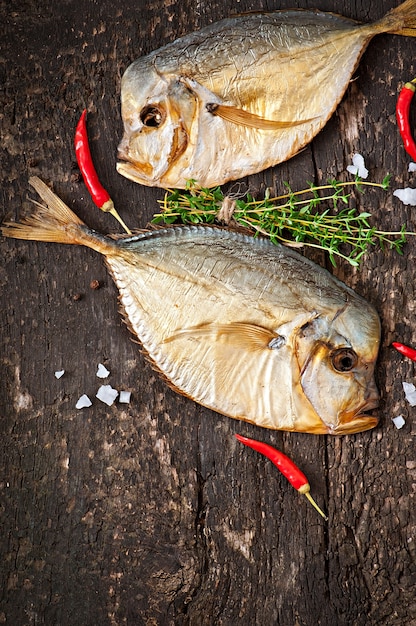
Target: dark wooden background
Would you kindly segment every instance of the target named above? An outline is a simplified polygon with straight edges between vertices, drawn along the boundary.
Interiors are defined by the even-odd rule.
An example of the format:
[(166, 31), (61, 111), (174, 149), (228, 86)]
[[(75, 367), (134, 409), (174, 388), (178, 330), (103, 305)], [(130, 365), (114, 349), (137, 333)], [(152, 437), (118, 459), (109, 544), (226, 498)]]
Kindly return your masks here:
[[(406, 245), (403, 256), (374, 249), (356, 272), (341, 262), (335, 273), (376, 305), (382, 319), (383, 335), (377, 378), (382, 396), (379, 428), (366, 433), (336, 438), (265, 431), (215, 414), (174, 393), (153, 373), (118, 314), (117, 292), (98, 255), (82, 248), (1, 240), (1, 477), (1, 545), (0, 624), (62, 626), (247, 625), (316, 626), (351, 625), (416, 626), (414, 490), (416, 486), (415, 413), (402, 397), (401, 381), (414, 381), (415, 365), (401, 358), (389, 345), (394, 338), (416, 345), (414, 240)], [(398, 0), (240, 0), (151, 0), (3, 0), (0, 5), (1, 216), (15, 217), (31, 208), (27, 200), (29, 174), (41, 175), (88, 224), (104, 232), (118, 232), (117, 223), (94, 208), (79, 177), (73, 150), (74, 128), (83, 107), (89, 108), (89, 129), (96, 166), (124, 218), (131, 227), (145, 227), (164, 192), (135, 185), (115, 173), (116, 149), (122, 130), (119, 106), (120, 77), (130, 61), (188, 32), (238, 11), (299, 7), (332, 10), (363, 21), (379, 19)], [(376, 37), (365, 53), (352, 84), (332, 120), (310, 146), (292, 161), (244, 181), (254, 191), (270, 186), (280, 193), (286, 180), (295, 189), (344, 175), (355, 150), (364, 155), (373, 181), (392, 173), (392, 189), (416, 183), (415, 175), (407, 174), (408, 162), (395, 123), (394, 108), (399, 87), (415, 75), (416, 41), (389, 35)], [(265, 459), (234, 442), (235, 431), (266, 441), (288, 453), (307, 472), (315, 498), (330, 514), (326, 524)], [(368, 192), (358, 200), (380, 228), (397, 229), (404, 221), (415, 230), (415, 209), (403, 206), (391, 192)], [(83, 392), (93, 398), (100, 383), (94, 374), (100, 361), (111, 371), (110, 384), (133, 391), (131, 404), (108, 407), (96, 400), (91, 408), (77, 411), (74, 404)], [(407, 423), (399, 432), (390, 420), (401, 412)], [(64, 378), (55, 380), (54, 370), (65, 368)], [(98, 291), (89, 287), (92, 280), (101, 282)]]

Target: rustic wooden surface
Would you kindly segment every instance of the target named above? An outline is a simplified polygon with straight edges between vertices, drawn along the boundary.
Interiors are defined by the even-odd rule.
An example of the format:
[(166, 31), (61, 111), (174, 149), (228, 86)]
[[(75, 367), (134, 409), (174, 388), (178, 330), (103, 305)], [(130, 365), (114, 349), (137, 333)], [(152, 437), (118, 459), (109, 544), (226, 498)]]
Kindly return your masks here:
[[(396, 338), (416, 344), (414, 241), (408, 242), (403, 256), (374, 249), (357, 272), (341, 263), (335, 272), (376, 305), (382, 319), (383, 337), (377, 377), (382, 396), (379, 427), (370, 432), (336, 438), (265, 431), (215, 414), (172, 392), (152, 371), (118, 315), (117, 292), (97, 254), (82, 248), (1, 240), (1, 290), (1, 546), (0, 623), (14, 625), (252, 625), (313, 626), (352, 625), (415, 626), (415, 493), (416, 479), (415, 412), (404, 400), (400, 382), (415, 380), (415, 365), (399, 356), (389, 345)], [(90, 225), (104, 232), (117, 232), (117, 224), (92, 206), (74, 164), (73, 132), (82, 108), (90, 109), (89, 128), (95, 162), (123, 217), (131, 226), (145, 227), (164, 192), (130, 183), (115, 172), (116, 148), (121, 135), (119, 98), (120, 76), (131, 60), (184, 34), (232, 13), (250, 10), (297, 7), (329, 9), (366, 22), (380, 17), (398, 1), (338, 0), (198, 0), (97, 0), (3, 0), (0, 5), (1, 138), (2, 216), (14, 217), (31, 208), (27, 200), (29, 174), (41, 175)], [(287, 163), (244, 181), (254, 190), (270, 186), (281, 192), (283, 180), (300, 190), (307, 180), (321, 181), (343, 176), (355, 150), (365, 156), (371, 180), (380, 180), (390, 171), (393, 188), (416, 184), (396, 128), (394, 110), (398, 87), (414, 76), (415, 41), (387, 34), (372, 41), (336, 114), (308, 149)], [(286, 451), (308, 474), (316, 500), (329, 512), (326, 524), (265, 459), (234, 442), (235, 431), (261, 439)], [(383, 191), (367, 193), (359, 199), (381, 228), (397, 228), (404, 222), (415, 229), (414, 211)], [(91, 408), (77, 412), (75, 402), (83, 392), (93, 398), (100, 382), (94, 374), (100, 361), (111, 370), (110, 384), (133, 391), (131, 404), (108, 407), (96, 400)], [(407, 424), (397, 431), (389, 418), (402, 412)], [(56, 381), (54, 371), (64, 367), (65, 377)], [(98, 291), (89, 287), (92, 280), (101, 282)]]

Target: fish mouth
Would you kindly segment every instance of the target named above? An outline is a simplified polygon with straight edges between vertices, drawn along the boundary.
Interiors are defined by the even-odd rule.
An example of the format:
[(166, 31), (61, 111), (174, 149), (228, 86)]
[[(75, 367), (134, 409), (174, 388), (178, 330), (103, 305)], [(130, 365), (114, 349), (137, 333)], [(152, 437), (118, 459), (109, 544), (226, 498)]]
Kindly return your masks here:
[(118, 147), (117, 155), (120, 160), (116, 165), (116, 169), (120, 174), (134, 182), (145, 184), (151, 184), (154, 177), (154, 168), (150, 163), (137, 160), (130, 155), (129, 148), (129, 140), (125, 137), (123, 137)]
[(379, 421), (379, 417), (377, 413), (368, 413), (379, 406), (379, 397), (378, 393), (374, 393), (359, 407), (353, 415), (347, 412), (342, 413), (337, 426), (328, 428), (328, 433), (336, 435), (354, 434), (375, 428)]
[(379, 423), (379, 418), (375, 415), (360, 414), (356, 416), (353, 420), (345, 424), (341, 424), (334, 428), (329, 430), (329, 434), (338, 435), (342, 435), (359, 433), (364, 431), (373, 429)]
[(116, 167), (117, 172), (126, 178), (135, 182), (146, 184), (152, 184), (153, 174), (153, 168), (151, 165), (144, 163), (138, 163), (128, 159), (117, 162)]

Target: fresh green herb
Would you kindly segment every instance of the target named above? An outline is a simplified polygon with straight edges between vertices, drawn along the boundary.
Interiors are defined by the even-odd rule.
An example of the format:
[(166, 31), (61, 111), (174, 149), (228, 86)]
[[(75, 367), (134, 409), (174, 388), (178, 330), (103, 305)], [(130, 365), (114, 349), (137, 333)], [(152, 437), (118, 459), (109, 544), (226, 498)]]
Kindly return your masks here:
[[(287, 194), (271, 198), (267, 192), (263, 200), (255, 200), (248, 192), (244, 198), (231, 195), (225, 196), (219, 187), (211, 189), (199, 187), (193, 180), (189, 181), (185, 190), (167, 190), (164, 198), (161, 202), (162, 211), (154, 216), (153, 223), (171, 224), (176, 222), (191, 223), (236, 223), (268, 237), (273, 243), (281, 242), (294, 246), (310, 246), (328, 252), (330, 261), (334, 266), (336, 256), (346, 260), (353, 266), (357, 266), (369, 247), (377, 243), (383, 248), (395, 249), (400, 254), (407, 235), (414, 234), (407, 231), (404, 225), (399, 232), (387, 232), (378, 230), (370, 224), (371, 213), (361, 212), (350, 206), (351, 194), (346, 191), (352, 187), (363, 194), (365, 187), (388, 189), (390, 176), (386, 176), (381, 183), (376, 183), (364, 181), (357, 177), (354, 181), (344, 182), (329, 180), (327, 185), (316, 186), (309, 182), (309, 188), (294, 193), (286, 183)], [(327, 206), (323, 212), (316, 211), (322, 205)]]

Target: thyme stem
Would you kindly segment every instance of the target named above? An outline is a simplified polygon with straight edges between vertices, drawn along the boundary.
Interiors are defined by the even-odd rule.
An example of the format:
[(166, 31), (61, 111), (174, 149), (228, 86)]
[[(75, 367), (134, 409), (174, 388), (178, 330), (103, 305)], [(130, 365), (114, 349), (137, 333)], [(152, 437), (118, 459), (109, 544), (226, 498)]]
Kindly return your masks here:
[[(401, 253), (407, 236), (416, 234), (412, 232), (407, 232), (404, 224), (400, 231), (391, 232), (379, 230), (369, 224), (370, 212), (360, 212), (355, 208), (350, 206), (351, 194), (345, 190), (352, 187), (362, 193), (364, 187), (388, 189), (390, 176), (386, 177), (381, 183), (368, 182), (357, 178), (353, 181), (342, 182), (330, 179), (327, 184), (318, 186), (309, 183), (309, 188), (294, 192), (286, 185), (288, 193), (271, 198), (267, 192), (263, 200), (255, 200), (249, 193), (243, 198), (239, 197), (225, 196), (219, 187), (211, 189), (198, 187), (194, 181), (189, 181), (186, 190), (167, 190), (164, 198), (161, 202), (161, 212), (156, 214), (152, 221), (156, 223), (173, 223), (179, 221), (186, 223), (214, 223), (218, 218), (218, 213), (226, 200), (233, 202), (232, 219), (237, 223), (253, 230), (255, 235), (260, 234), (267, 236), (275, 243), (280, 242), (290, 245), (299, 246), (305, 245), (326, 251), (329, 255), (331, 263), (335, 265), (335, 256), (344, 259), (352, 265), (357, 266), (369, 247), (378, 244)], [(323, 207), (327, 207), (321, 212), (317, 211)]]

